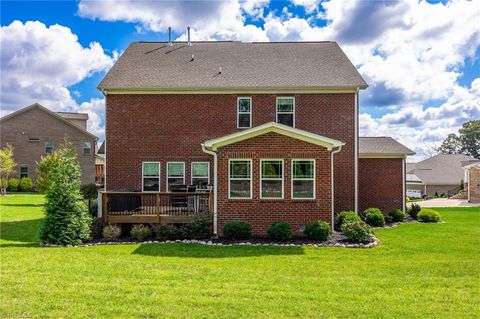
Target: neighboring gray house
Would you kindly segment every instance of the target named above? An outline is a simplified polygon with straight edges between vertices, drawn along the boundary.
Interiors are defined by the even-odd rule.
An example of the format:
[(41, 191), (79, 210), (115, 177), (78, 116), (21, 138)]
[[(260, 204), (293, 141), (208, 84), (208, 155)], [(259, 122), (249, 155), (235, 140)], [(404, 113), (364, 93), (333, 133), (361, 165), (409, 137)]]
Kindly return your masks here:
[(14, 159), (17, 164), (16, 171), (12, 177), (30, 177), (35, 181), (36, 173), (36, 162), (40, 160), (41, 156), (50, 153), (64, 141), (64, 137), (68, 136), (69, 140), (76, 146), (82, 174), (81, 180), (82, 184), (94, 183), (95, 179), (95, 150), (97, 138), (86, 130), (86, 126), (89, 114), (61, 112), (55, 113), (36, 103), (0, 118), (1, 148), (10, 143), (14, 148)]
[(473, 160), (472, 157), (465, 155), (454, 155), (440, 154), (417, 163), (411, 163), (407, 164), (406, 174), (407, 196), (414, 197), (434, 196), (436, 192), (439, 196), (444, 195), (451, 196), (455, 194), (459, 191), (461, 182), (465, 179), (465, 173), (462, 162)]

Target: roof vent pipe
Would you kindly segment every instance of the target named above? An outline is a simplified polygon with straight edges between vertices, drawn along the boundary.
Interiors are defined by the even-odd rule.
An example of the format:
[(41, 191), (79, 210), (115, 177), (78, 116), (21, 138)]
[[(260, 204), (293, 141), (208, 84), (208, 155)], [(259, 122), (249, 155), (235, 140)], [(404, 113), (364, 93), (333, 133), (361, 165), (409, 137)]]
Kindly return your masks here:
[(188, 41), (187, 44), (189, 46), (191, 46), (190, 31), (190, 26), (187, 26)]
[(168, 33), (169, 39), (168, 46), (172, 46), (173, 45), (171, 39), (171, 27), (168, 27)]

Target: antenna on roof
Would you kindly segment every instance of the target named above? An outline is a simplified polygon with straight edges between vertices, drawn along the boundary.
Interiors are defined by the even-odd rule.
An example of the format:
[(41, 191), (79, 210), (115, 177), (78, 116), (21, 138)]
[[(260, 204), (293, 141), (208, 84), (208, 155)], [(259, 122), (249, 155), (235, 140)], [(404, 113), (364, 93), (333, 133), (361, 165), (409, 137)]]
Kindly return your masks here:
[(171, 35), (171, 27), (168, 27), (168, 31), (169, 39), (168, 46), (172, 46)]
[(187, 26), (188, 41), (187, 44), (189, 46), (193, 45), (191, 44), (190, 33), (190, 26)]

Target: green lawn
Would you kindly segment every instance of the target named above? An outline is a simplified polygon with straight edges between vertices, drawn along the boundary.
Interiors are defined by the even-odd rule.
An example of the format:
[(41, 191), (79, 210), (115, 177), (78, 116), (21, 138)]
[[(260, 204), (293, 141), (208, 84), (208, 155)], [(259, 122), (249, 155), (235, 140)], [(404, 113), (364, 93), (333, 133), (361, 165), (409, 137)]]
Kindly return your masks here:
[(479, 318), (480, 312), (480, 208), (451, 208), (439, 209), (446, 224), (411, 224), (376, 231), (382, 245), (372, 249), (277, 247), (217, 247), (177, 244), (120, 245), (66, 248), (38, 247), (38, 230), (42, 216), (42, 195), (18, 195), (1, 198), (1, 260), (0, 317), (83, 318), (104, 317), (127, 318), (210, 317), (221, 318), (244, 317), (290, 318), (294, 317), (339, 318)]

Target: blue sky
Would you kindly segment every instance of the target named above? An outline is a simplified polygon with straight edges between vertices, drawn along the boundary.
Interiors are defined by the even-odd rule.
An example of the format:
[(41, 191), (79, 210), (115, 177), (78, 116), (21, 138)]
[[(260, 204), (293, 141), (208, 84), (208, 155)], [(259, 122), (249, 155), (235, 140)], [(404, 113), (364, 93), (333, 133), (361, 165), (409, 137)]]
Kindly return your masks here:
[(80, 0), (76, 1), (1, 1), (1, 60), (2, 82), (0, 103), (2, 115), (37, 101), (54, 110), (70, 110), (90, 113), (89, 129), (103, 139), (103, 95), (95, 88), (118, 56), (132, 41), (163, 41), (167, 39), (166, 28), (172, 25), (174, 38), (184, 39), (186, 26), (191, 25), (193, 40), (290, 41), (307, 41), (330, 40), (337, 41), (370, 85), (369, 89), (361, 93), (361, 131), (363, 135), (391, 135), (421, 153), (423, 149), (439, 144), (448, 133), (455, 132), (464, 121), (480, 118), (480, 48), (480, 1), (383, 1), (293, 0), (289, 1), (247, 0), (212, 1), (176, 1), (111, 0), (103, 1)]

